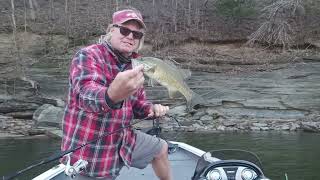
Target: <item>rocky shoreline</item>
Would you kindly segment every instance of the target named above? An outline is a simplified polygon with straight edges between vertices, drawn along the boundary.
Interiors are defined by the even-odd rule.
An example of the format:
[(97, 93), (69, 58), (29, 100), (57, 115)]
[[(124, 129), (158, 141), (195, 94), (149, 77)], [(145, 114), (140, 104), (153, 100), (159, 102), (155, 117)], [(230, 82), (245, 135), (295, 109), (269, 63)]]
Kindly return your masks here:
[[(190, 112), (186, 112), (185, 106), (181, 105), (171, 109), (169, 115), (165, 117), (160, 122), (163, 131), (168, 132), (180, 131), (187, 132), (214, 132), (219, 131), (223, 132), (228, 131), (295, 131), (320, 132), (320, 114), (312, 113), (303, 117), (295, 119), (277, 119), (244, 117), (236, 119), (229, 117), (218, 107), (199, 107), (196, 111)], [(63, 114), (63, 105), (61, 100), (58, 101), (50, 100), (57, 103), (39, 105), (37, 109), (32, 113), (32, 111), (20, 112), (12, 112), (0, 115), (1, 128), (0, 129), (0, 138), (31, 136), (48, 134), (52, 131), (61, 130), (61, 121)], [(152, 121), (144, 121), (135, 125), (135, 127), (139, 129), (146, 129), (152, 127)], [(34, 103), (27, 103), (23, 102), (26, 107), (30, 107), (34, 106)], [(21, 104), (15, 103), (16, 107), (21, 107)], [(3, 114), (4, 103), (1, 104)]]
[(299, 119), (283, 119), (253, 118), (255, 119), (249, 117), (245, 118), (234, 119), (231, 117), (226, 117), (223, 112), (219, 111), (214, 107), (207, 107), (199, 109), (196, 113), (191, 114), (187, 114), (182, 110), (186, 107), (182, 106), (176, 108), (172, 109), (171, 118), (167, 122), (177, 122), (170, 125), (166, 124), (163, 126), (164, 130), (170, 131), (178, 129), (184, 131), (192, 132), (199, 131), (299, 131), (316, 132), (320, 132), (320, 115), (311, 114), (311, 116)]
[[(62, 100), (56, 99), (51, 99), (34, 96), (32, 97), (17, 98), (7, 99), (0, 99), (0, 138), (13, 137), (35, 136), (38, 135), (46, 134), (48, 130), (49, 130), (55, 127), (60, 129), (59, 125), (47, 123), (43, 126), (42, 126), (40, 118), (48, 118), (52, 121), (58, 121), (57, 116), (56, 118), (45, 116), (47, 117), (43, 117), (43, 111), (42, 113), (43, 108), (50, 106), (51, 107), (56, 107), (61, 109), (64, 104)], [(52, 104), (45, 104), (50, 103)], [(41, 112), (41, 114), (38, 113)]]

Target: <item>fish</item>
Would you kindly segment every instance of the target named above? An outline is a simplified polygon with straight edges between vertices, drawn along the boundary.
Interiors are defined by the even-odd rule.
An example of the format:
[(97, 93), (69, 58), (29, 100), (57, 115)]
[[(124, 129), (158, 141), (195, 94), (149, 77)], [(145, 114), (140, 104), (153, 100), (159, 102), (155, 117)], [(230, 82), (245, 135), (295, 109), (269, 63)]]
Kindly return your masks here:
[(134, 68), (139, 65), (144, 65), (143, 73), (148, 77), (154, 80), (163, 86), (167, 88), (169, 96), (169, 98), (179, 97), (181, 93), (185, 97), (187, 110), (190, 111), (197, 105), (204, 103), (205, 101), (200, 95), (191, 90), (184, 80), (191, 76), (191, 72), (183, 70), (179, 68), (173, 64), (154, 57), (142, 57), (131, 60), (133, 69)]

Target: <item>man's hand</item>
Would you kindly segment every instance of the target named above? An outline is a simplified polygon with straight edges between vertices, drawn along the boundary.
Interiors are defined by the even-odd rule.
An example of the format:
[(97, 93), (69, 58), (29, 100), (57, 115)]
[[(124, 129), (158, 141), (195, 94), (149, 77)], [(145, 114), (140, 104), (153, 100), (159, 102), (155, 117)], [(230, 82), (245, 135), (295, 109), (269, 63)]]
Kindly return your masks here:
[(155, 104), (150, 110), (149, 115), (148, 113), (148, 117), (160, 117), (165, 115), (169, 110), (169, 106), (164, 106), (160, 104)]
[(107, 92), (110, 99), (115, 103), (119, 102), (125, 99), (136, 92), (138, 89), (142, 87), (145, 79), (144, 80), (143, 71), (143, 65), (140, 65), (136, 67), (136, 68), (124, 71), (125, 72), (119, 72), (113, 81), (110, 85)]

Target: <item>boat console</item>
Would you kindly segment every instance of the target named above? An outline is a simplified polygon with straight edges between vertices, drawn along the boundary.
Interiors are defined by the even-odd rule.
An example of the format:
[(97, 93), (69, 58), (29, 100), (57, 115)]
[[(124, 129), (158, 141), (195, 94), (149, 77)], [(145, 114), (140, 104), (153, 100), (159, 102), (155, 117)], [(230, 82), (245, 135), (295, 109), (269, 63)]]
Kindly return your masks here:
[(202, 157), (198, 160), (197, 164), (192, 180), (270, 180), (265, 177), (261, 167), (262, 167), (261, 163), (258, 157), (254, 154), (248, 151), (239, 150), (235, 150), (229, 149), (231, 150), (220, 150), (208, 152), (202, 155)]

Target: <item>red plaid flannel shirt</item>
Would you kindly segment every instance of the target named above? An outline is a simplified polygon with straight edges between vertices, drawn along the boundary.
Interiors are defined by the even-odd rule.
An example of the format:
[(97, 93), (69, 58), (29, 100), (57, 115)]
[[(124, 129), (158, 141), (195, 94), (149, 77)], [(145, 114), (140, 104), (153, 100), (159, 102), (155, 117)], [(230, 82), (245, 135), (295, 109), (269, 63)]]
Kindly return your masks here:
[[(141, 87), (135, 94), (124, 100), (121, 109), (111, 109), (106, 103), (105, 98), (106, 92), (110, 84), (117, 74), (121, 71), (119, 62), (116, 57), (106, 44), (102, 43), (89, 46), (80, 50), (73, 58), (70, 69), (68, 102), (65, 111), (63, 125), (62, 151), (71, 149), (93, 140), (106, 133), (111, 132), (128, 125), (133, 118), (142, 118), (146, 117), (151, 107), (151, 103), (146, 100), (145, 90)], [(120, 132), (102, 138), (96, 142), (88, 145), (83, 148), (71, 154), (71, 164), (81, 158), (89, 162), (86, 170), (85, 175), (96, 177), (114, 177), (118, 175), (123, 161), (127, 165), (131, 165), (131, 160), (132, 152), (135, 145), (135, 134), (131, 128), (126, 128)], [(124, 70), (132, 68), (131, 62), (125, 65)], [(137, 53), (132, 55), (137, 58)]]

